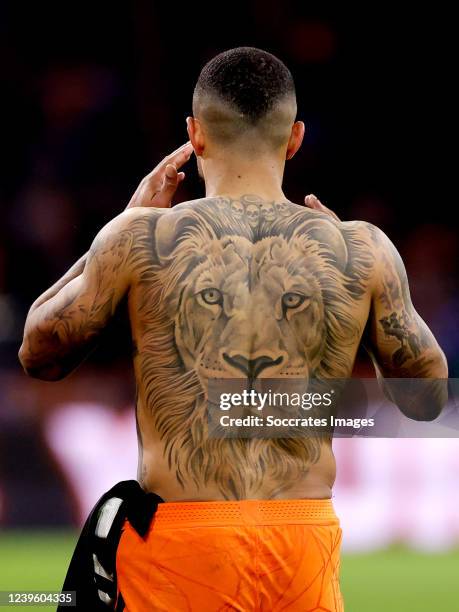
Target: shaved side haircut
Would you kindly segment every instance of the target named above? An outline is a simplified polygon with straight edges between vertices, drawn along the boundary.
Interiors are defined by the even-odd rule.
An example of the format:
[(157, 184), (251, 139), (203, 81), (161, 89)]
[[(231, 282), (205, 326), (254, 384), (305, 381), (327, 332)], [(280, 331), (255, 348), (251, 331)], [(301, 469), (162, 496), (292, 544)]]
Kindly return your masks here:
[(193, 114), (202, 121), (210, 136), (216, 142), (227, 146), (233, 144), (243, 144), (248, 140), (273, 148), (281, 146), (287, 141), (296, 115), (296, 96), (293, 78), (289, 70), (281, 60), (266, 51), (250, 47), (239, 47), (219, 54), (206, 64), (200, 74), (193, 94)]

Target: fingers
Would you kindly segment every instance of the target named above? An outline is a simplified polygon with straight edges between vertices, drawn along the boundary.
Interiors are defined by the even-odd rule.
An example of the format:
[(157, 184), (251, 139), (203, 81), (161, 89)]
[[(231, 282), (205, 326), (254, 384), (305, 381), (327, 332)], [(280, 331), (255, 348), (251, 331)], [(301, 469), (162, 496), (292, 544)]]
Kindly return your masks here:
[(164, 162), (168, 164), (173, 164), (177, 168), (179, 168), (186, 163), (189, 159), (193, 151), (193, 145), (189, 141), (177, 149), (175, 151), (165, 158)]
[(178, 174), (177, 169), (174, 164), (168, 163), (165, 169), (164, 178), (161, 190), (162, 193), (172, 196), (174, 194), (178, 184)]
[(178, 173), (174, 164), (169, 163), (165, 166), (164, 175), (160, 190), (154, 194), (151, 201), (154, 206), (166, 208), (170, 206), (171, 202), (179, 183), (184, 179), (185, 175), (184, 172)]
[(170, 206), (172, 198), (179, 184), (185, 179), (185, 172), (177, 172), (179, 168), (188, 161), (193, 151), (192, 144), (188, 141), (163, 159), (152, 171), (143, 178), (136, 191), (129, 202), (128, 209), (135, 206), (156, 207), (165, 208)]
[(305, 197), (304, 201), (306, 206), (313, 209), (320, 209), (321, 204), (317, 197), (313, 194), (310, 194)]
[(165, 182), (173, 182), (175, 183), (177, 179), (177, 169), (175, 165), (171, 163), (166, 164), (165, 173)]
[(189, 141), (162, 159), (145, 178), (149, 180), (162, 180), (165, 169), (168, 164), (171, 164), (178, 168), (185, 164), (190, 158), (193, 151), (193, 147)]
[(310, 194), (305, 197), (304, 202), (306, 206), (312, 209), (317, 210), (326, 214), (327, 214), (335, 220), (340, 222), (339, 217), (331, 210), (322, 204), (318, 198), (314, 194)]
[(172, 198), (179, 184), (185, 179), (185, 172), (178, 172), (178, 168), (187, 162), (193, 152), (193, 148), (190, 142), (188, 141), (163, 159), (142, 181), (138, 189), (140, 189), (140, 195), (136, 192), (134, 200), (134, 205), (132, 199), (128, 206), (149, 206), (165, 208), (170, 206)]
[(185, 172), (177, 172), (177, 167), (173, 164), (167, 164), (165, 170), (164, 183), (164, 187), (172, 187), (172, 186), (176, 187), (178, 183), (182, 182), (185, 177)]

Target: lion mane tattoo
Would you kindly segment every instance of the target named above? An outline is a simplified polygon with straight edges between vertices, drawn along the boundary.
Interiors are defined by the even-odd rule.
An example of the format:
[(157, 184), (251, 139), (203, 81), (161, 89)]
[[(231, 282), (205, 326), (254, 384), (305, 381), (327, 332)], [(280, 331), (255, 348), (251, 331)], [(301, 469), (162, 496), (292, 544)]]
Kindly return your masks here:
[[(145, 391), (143, 400), (150, 409), (154, 425), (164, 443), (169, 466), (175, 468), (179, 483), (191, 478), (197, 485), (214, 481), (225, 496), (244, 497), (244, 491), (262, 482), (265, 464), (270, 466), (269, 476), (273, 481), (290, 483), (295, 476), (317, 461), (320, 455), (320, 440), (307, 438), (277, 439), (218, 439), (207, 437), (207, 392), (209, 379), (246, 377), (339, 378), (349, 376), (351, 358), (346, 349), (362, 333), (352, 316), (354, 305), (362, 296), (372, 262), (369, 250), (363, 248), (352, 225), (343, 230), (325, 215), (309, 212), (289, 203), (269, 203), (252, 195), (237, 201), (221, 198), (204, 199), (187, 208), (181, 208), (138, 221), (149, 226), (138, 232), (142, 237), (133, 248), (133, 256), (139, 275), (142, 299), (138, 311), (139, 320), (145, 322), (139, 344), (140, 373)], [(252, 466), (261, 466), (255, 473)]]

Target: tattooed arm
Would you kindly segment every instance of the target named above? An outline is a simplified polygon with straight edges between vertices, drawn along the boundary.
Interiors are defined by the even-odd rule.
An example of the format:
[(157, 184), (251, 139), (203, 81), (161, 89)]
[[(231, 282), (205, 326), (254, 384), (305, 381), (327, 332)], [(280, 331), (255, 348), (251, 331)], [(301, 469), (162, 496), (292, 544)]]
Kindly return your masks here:
[[(447, 399), (447, 381), (448, 371), (445, 357), (431, 331), (416, 311), (411, 300), (405, 266), (396, 248), (382, 231), (373, 226), (369, 226), (375, 251), (375, 266), (372, 290), (372, 301), (366, 336), (366, 347), (372, 358), (379, 379), (389, 399), (396, 403), (405, 415), (418, 420), (430, 420), (437, 417)], [(395, 378), (430, 379), (412, 384), (389, 380)]]
[[(405, 415), (416, 420), (432, 420), (438, 416), (447, 400), (447, 385), (448, 369), (446, 359), (433, 334), (414, 308), (411, 300), (405, 267), (397, 250), (386, 235), (375, 226), (366, 223), (361, 225), (365, 236), (364, 243), (368, 243), (368, 248), (375, 254), (375, 263), (371, 289), (372, 293), (371, 306), (367, 325), (362, 342), (373, 361), (378, 379), (387, 397), (398, 406)], [(335, 213), (323, 205), (317, 197), (311, 194), (305, 197), (305, 206), (325, 213), (340, 221)], [(411, 383), (395, 379), (411, 379)]]
[(104, 227), (95, 239), (87, 255), (71, 268), (68, 273), (32, 305), (26, 321), (23, 343), (19, 353), (20, 360), (25, 370), (29, 375), (46, 380), (59, 380), (75, 368), (94, 346), (97, 339), (114, 313), (117, 305), (129, 289), (130, 281), (129, 257), (134, 235), (130, 228), (133, 220), (138, 214), (134, 211), (126, 211)]
[(58, 380), (74, 369), (93, 347), (97, 338), (113, 314), (117, 305), (129, 287), (129, 255), (133, 237), (130, 223), (141, 214), (138, 208), (168, 208), (179, 183), (184, 180), (185, 174), (177, 170), (188, 161), (193, 149), (189, 141), (166, 157), (142, 180), (127, 206), (130, 210), (117, 217), (100, 232), (89, 251), (56, 283), (36, 300), (29, 311), (25, 327), (24, 338), (18, 357), (28, 375), (47, 380)]

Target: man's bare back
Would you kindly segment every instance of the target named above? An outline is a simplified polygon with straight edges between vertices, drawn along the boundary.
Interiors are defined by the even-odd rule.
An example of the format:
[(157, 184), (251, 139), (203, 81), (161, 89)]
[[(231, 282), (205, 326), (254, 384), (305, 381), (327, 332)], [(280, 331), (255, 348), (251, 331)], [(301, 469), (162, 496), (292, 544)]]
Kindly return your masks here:
[(128, 301), (135, 345), (135, 367), (138, 390), (137, 414), (142, 445), (142, 482), (167, 500), (194, 500), (264, 498), (330, 497), (336, 472), (329, 442), (313, 453), (307, 441), (243, 439), (207, 439), (207, 391), (210, 378), (276, 378), (349, 377), (371, 303), (368, 279), (372, 264), (368, 247), (363, 250), (358, 226), (340, 226), (324, 214), (286, 202), (268, 202), (251, 193), (238, 198), (209, 198), (180, 205), (169, 213), (154, 213), (138, 221), (138, 235), (142, 235), (133, 260), (135, 279)]
[[(67, 285), (59, 303), (43, 307), (41, 328), (55, 341), (48, 348), (56, 364), (47, 364), (49, 378), (58, 377), (81, 358), (81, 354), (104, 327), (124, 293), (128, 293), (137, 386), (137, 416), (140, 448), (139, 478), (145, 489), (153, 491), (167, 501), (191, 500), (329, 498), (335, 477), (335, 464), (330, 441), (324, 439), (313, 445), (308, 440), (268, 439), (211, 440), (207, 436), (207, 391), (210, 378), (349, 378), (359, 345), (363, 337), (379, 366), (388, 376), (426, 376), (438, 367), (437, 344), (411, 304), (403, 266), (393, 246), (378, 228), (362, 222), (341, 223), (322, 211), (313, 210), (284, 201), (267, 201), (252, 193), (237, 197), (213, 197), (185, 203), (171, 209), (135, 208), (120, 215), (95, 239), (83, 276), (84, 288)], [(29, 355), (33, 354), (38, 337), (29, 339)]]

